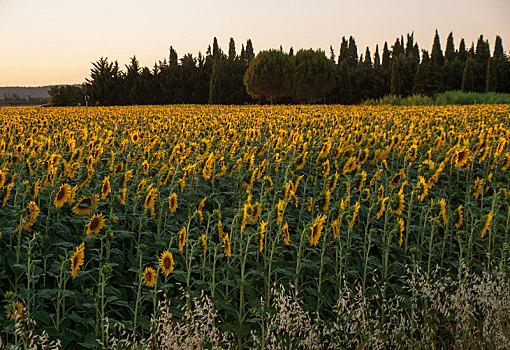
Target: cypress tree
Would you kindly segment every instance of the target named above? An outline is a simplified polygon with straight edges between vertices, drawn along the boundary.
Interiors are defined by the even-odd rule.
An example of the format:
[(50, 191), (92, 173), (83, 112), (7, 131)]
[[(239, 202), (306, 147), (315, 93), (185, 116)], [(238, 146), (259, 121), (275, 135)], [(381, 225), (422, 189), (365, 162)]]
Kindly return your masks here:
[(472, 58), (467, 58), (463, 74), (461, 91), (466, 92), (474, 91), (475, 86), (475, 80), (474, 76), (473, 67), (474, 63)]
[(451, 31), (448, 36), (446, 45), (445, 54), (445, 59), (450, 61), (454, 59), (455, 55), (454, 43), (453, 34)]
[(404, 51), (403, 47), (398, 37), (392, 47), (392, 57), (393, 59), (399, 57)]
[(290, 47), (289, 52), (289, 56), (292, 56), (290, 57), (294, 56), (294, 52), (293, 47)]
[(376, 45), (376, 48), (374, 56), (374, 67), (376, 67), (380, 66), (380, 59), (378, 45)]
[(221, 92), (220, 75), (219, 62), (215, 62), (213, 66), (212, 74), (211, 76), (210, 83), (209, 100), (209, 104), (220, 104), (221, 102)]
[(431, 54), (431, 63), (434, 65), (438, 66), (442, 66), (444, 62), (444, 57), (441, 49), (439, 36), (438, 33), (437, 28), (436, 30), (432, 47)]
[(464, 39), (461, 39), (457, 56), (462, 63), (464, 63), (465, 62), (467, 58), (467, 54), (466, 47)]
[(358, 57), (357, 48), (354, 37), (352, 36), (350, 36), (348, 46), (348, 53), (349, 51), (348, 58), (348, 62), (350, 66), (356, 66), (356, 65), (358, 62)]
[(371, 54), (368, 45), (366, 48), (364, 63), (368, 66), (372, 66)]
[(476, 47), (475, 56), (476, 60), (483, 63), (486, 63), (490, 56), (489, 46), (487, 42), (484, 39), (483, 35), (479, 35), (481, 36), (478, 38)]
[(495, 43), (493, 57), (502, 57), (505, 55), (504, 52), (503, 48), (502, 39), (499, 35), (497, 35), (495, 41)]
[(389, 51), (387, 42), (384, 43), (382, 58), (382, 66), (385, 67), (389, 67), (390, 65), (391, 60), (390, 51)]
[(219, 61), (221, 59), (222, 53), (220, 48), (219, 47), (218, 42), (216, 37), (214, 37), (213, 41), (213, 45), (212, 54), (213, 58), (215, 61)]
[(169, 51), (170, 51), (169, 56), (169, 65), (172, 66), (177, 66), (178, 64), (178, 57), (177, 53), (173, 48), (171, 45)]
[(255, 56), (253, 47), (251, 39), (249, 39), (247, 40), (246, 49), (246, 58), (248, 63), (250, 63), (253, 59)]
[(335, 64), (336, 62), (335, 55), (332, 45), (330, 45), (330, 61)]
[(346, 62), (348, 61), (349, 57), (349, 50), (348, 41), (344, 38), (346, 37), (342, 37), (342, 43), (341, 41), (340, 51), (339, 55), (338, 64), (340, 64), (345, 61)]
[(232, 61), (236, 59), (236, 54), (235, 43), (233, 38), (230, 38), (229, 44), (228, 59)]

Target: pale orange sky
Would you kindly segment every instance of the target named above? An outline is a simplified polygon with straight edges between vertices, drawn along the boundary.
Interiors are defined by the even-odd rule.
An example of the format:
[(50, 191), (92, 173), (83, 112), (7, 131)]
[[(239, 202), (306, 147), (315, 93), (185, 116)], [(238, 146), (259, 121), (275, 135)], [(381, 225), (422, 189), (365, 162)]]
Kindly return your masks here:
[(292, 45), (295, 50), (302, 48), (321, 48), (329, 54), (329, 45), (333, 46), (337, 56), (342, 36), (355, 36), (359, 54), (363, 54), (368, 44), (373, 55), (376, 44), (382, 45), (386, 40), (390, 46), (396, 37), (413, 31), (421, 49), (430, 50), (435, 29), (439, 31), (443, 51), (449, 31), (453, 31), (456, 48), (462, 36), (468, 47), (482, 34), (489, 41), (492, 52), (496, 34), (502, 35), (505, 52), (510, 51), (510, 0), (504, 0), (355, 0), (347, 1), (317, 0), (311, 1), (289, 0), (269, 1), (196, 0), (192, 2), (153, 0), (138, 1), (130, 0), (0, 0), (0, 86), (32, 86), (82, 83), (90, 73), (91, 64), (103, 56), (119, 61), (122, 68), (134, 54), (142, 65), (152, 67), (154, 62), (168, 57), (168, 49), (171, 44), (181, 57), (190, 52), (196, 56), (200, 50), (203, 54), (215, 35), (224, 51), (228, 51), (229, 37), (234, 38), (238, 52), (247, 39), (251, 38), (256, 51), (282, 46), (287, 51)]

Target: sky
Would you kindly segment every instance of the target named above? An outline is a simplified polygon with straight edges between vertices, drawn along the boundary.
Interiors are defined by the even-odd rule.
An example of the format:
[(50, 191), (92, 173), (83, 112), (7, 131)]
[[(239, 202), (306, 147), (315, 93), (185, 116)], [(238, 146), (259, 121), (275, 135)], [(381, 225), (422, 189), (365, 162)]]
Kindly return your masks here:
[(266, 49), (283, 47), (286, 52), (292, 46), (296, 52), (300, 48), (324, 49), (329, 57), (329, 45), (338, 53), (342, 36), (354, 36), (360, 55), (368, 45), (373, 56), (376, 43), (381, 47), (386, 40), (391, 47), (397, 37), (412, 32), (421, 49), (431, 50), (434, 33), (438, 29), (443, 51), (448, 33), (453, 32), (456, 49), (462, 36), (468, 47), (482, 34), (488, 39), (492, 53), (495, 36), (501, 34), (505, 51), (510, 51), (510, 0), (321, 0), (196, 0), (192, 1), (158, 0), (43, 0), (0, 0), (0, 86), (33, 86), (82, 83), (90, 74), (92, 63), (103, 57), (118, 61), (122, 69), (134, 54), (143, 66), (153, 67), (154, 63), (168, 57), (169, 47), (173, 46), (181, 58), (185, 53), (203, 54), (216, 36), (223, 51), (227, 53), (230, 36), (234, 38), (238, 53), (247, 39), (251, 39), (256, 52)]

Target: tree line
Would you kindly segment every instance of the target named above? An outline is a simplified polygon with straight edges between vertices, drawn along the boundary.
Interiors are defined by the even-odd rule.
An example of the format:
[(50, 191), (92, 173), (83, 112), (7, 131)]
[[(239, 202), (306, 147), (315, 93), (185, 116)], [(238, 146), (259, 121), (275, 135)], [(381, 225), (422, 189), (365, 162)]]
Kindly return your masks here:
[[(386, 41), (381, 50), (377, 44), (373, 55), (368, 47), (360, 55), (354, 38), (342, 38), (338, 58), (332, 45), (328, 56), (321, 50), (304, 50), (284, 52), (282, 48), (262, 51), (255, 55), (251, 40), (243, 44), (239, 53), (232, 37), (226, 54), (219, 46), (217, 39), (207, 49), (204, 56), (200, 51), (196, 57), (189, 53), (180, 58), (171, 46), (168, 59), (156, 62), (152, 68), (142, 67), (134, 55), (123, 70), (116, 61), (111, 62), (106, 58), (101, 58), (93, 64), (90, 77), (83, 84), (83, 94), (89, 95), (92, 104), (105, 105), (190, 103), (201, 104), (292, 103), (311, 103), (316, 102), (350, 104), (392, 95), (405, 97), (414, 94), (428, 95), (451, 90), (479, 92), (510, 92), (510, 58), (504, 51), (501, 36), (496, 36), (492, 53), (488, 41), (482, 35), (468, 49), (463, 38), (455, 47), (453, 33), (448, 35), (444, 52), (441, 46), (439, 34), (436, 30), (431, 51), (420, 49), (414, 38), (413, 33), (397, 38), (391, 47)], [(58, 98), (58, 90), (54, 95)]]

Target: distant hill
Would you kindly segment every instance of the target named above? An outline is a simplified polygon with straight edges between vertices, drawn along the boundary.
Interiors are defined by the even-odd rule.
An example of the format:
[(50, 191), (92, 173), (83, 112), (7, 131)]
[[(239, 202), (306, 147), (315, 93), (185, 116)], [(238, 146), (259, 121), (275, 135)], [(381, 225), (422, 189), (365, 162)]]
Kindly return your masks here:
[[(7, 96), (12, 96), (15, 94), (21, 99), (49, 99), (49, 95), (48, 92), (53, 85), (47, 85), (49, 86), (29, 87), (0, 87), (0, 100), (5, 100)], [(82, 86), (79, 84), (74, 84), (74, 86)]]

